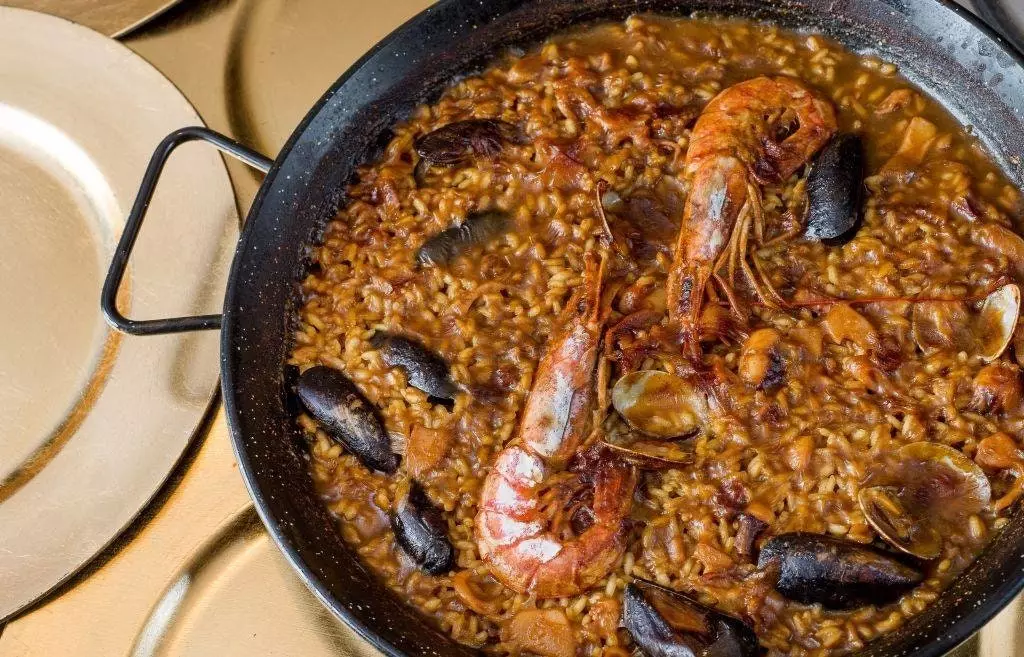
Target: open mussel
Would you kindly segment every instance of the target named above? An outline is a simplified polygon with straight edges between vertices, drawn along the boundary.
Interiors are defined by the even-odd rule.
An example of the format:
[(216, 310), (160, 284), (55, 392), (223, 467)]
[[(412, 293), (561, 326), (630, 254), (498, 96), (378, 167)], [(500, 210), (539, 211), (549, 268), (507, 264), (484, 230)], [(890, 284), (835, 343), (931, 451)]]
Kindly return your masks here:
[(797, 532), (774, 536), (762, 544), (758, 560), (759, 569), (777, 568), (778, 572), (777, 590), (785, 597), (804, 604), (818, 604), (831, 609), (848, 609), (871, 604), (887, 604), (923, 580), (923, 574), (886, 553), (867, 545), (811, 533)]
[(383, 362), (389, 367), (396, 367), (402, 369), (410, 385), (422, 391), (436, 400), (452, 402), (459, 391), (458, 386), (451, 380), (448, 364), (437, 354), (413, 338), (385, 332), (377, 332), (370, 340), (371, 346), (379, 351)]
[(296, 381), (295, 391), (301, 403), (331, 438), (338, 442), (369, 468), (387, 473), (393, 473), (398, 467), (399, 457), (392, 452), (391, 441), (374, 407), (363, 395), (353, 382), (337, 370), (323, 366), (315, 366), (302, 373)]
[(841, 245), (854, 237), (862, 220), (861, 204), (865, 163), (864, 148), (860, 138), (854, 134), (840, 134), (824, 147), (816, 159), (807, 180), (808, 210), (805, 233), (806, 238), (821, 241), (830, 245)]
[(416, 259), (422, 265), (431, 265), (444, 266), (473, 246), (484, 244), (511, 230), (512, 222), (508, 214), (498, 211), (470, 213), (461, 224), (447, 228), (427, 239), (417, 252)]
[(858, 501), (867, 521), (885, 541), (907, 554), (924, 559), (932, 559), (940, 556), (943, 536), (962, 526), (970, 515), (980, 512), (990, 502), (991, 492), (989, 481), (979, 466), (956, 449), (938, 443), (916, 442), (902, 447), (897, 453), (897, 463), (875, 477), (874, 485), (863, 488), (858, 495)]
[(493, 157), (499, 154), (505, 143), (517, 140), (517, 128), (506, 122), (494, 119), (468, 119), (447, 124), (415, 140), (414, 149), (427, 165), (452, 166), (463, 163), (475, 157)]
[(674, 438), (687, 436), (697, 432), (708, 416), (708, 397), (685, 378), (657, 370), (643, 370), (624, 375), (613, 386), (611, 397), (613, 406), (629, 425), (641, 433), (660, 438)]
[(753, 657), (759, 653), (759, 644), (754, 631), (740, 620), (706, 606), (686, 595), (643, 580), (634, 580), (624, 591), (621, 622), (635, 642), (648, 657)]
[(987, 295), (977, 312), (972, 312), (964, 301), (929, 301), (914, 304), (912, 318), (912, 334), (916, 344), (926, 356), (945, 349), (979, 356), (986, 363), (1001, 357), (1013, 337), (1020, 312), (1020, 288), (1015, 284), (1006, 284)]
[(418, 482), (412, 481), (407, 495), (400, 500), (392, 517), (392, 527), (399, 545), (413, 560), (420, 568), (429, 574), (440, 575), (453, 569), (455, 564), (455, 551), (447, 533), (448, 525), (441, 509), (434, 505)]

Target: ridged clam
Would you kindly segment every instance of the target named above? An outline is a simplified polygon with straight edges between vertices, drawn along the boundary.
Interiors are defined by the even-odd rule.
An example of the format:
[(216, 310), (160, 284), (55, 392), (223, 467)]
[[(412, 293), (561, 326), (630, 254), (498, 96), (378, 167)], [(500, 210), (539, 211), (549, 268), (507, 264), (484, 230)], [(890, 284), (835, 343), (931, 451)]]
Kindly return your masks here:
[(991, 489), (988, 479), (976, 463), (955, 449), (938, 443), (916, 442), (902, 447), (897, 453), (897, 463), (874, 477), (873, 485), (863, 488), (858, 495), (858, 501), (867, 521), (885, 541), (904, 552), (923, 559), (931, 559), (940, 556), (943, 536), (965, 523), (970, 515), (980, 512), (990, 501)]

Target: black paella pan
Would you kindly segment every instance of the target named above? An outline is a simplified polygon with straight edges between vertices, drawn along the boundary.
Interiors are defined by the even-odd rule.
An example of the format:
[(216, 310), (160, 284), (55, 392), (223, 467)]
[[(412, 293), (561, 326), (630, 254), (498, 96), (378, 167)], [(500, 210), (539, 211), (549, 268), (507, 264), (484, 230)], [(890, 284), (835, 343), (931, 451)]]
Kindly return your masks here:
[[(489, 0), (444, 0), (400, 27), (348, 70), (311, 110), (273, 161), (203, 128), (188, 128), (168, 136), (155, 154), (123, 234), (103, 292), (103, 309), (112, 326), (137, 336), (222, 327), (222, 392), (237, 460), (260, 517), (294, 569), (329, 609), (387, 655), (469, 655), (476, 651), (453, 643), (387, 591), (345, 546), (330, 515), (315, 494), (290, 409), (284, 372), (300, 284), (311, 246), (343, 200), (344, 187), (359, 164), (373, 159), (388, 139), (390, 126), (406, 117), (414, 105), (434, 98), (454, 77), (480, 68), (507, 46), (530, 44), (571, 25), (644, 11), (687, 15), (695, 11), (768, 20), (787, 27), (823, 32), (855, 50), (869, 50), (898, 65), (901, 72), (946, 106), (961, 123), (971, 126), (1015, 185), (1024, 187), (1024, 58), (972, 16), (943, 0)], [(242, 230), (225, 299), (223, 315), (148, 321), (127, 320), (115, 307), (116, 292), (163, 163), (177, 145), (199, 138), (268, 172)], [(944, 654), (983, 625), (1024, 587), (1024, 516), (1017, 514), (973, 565), (928, 610), (859, 653), (868, 656), (912, 655), (930, 657)]]

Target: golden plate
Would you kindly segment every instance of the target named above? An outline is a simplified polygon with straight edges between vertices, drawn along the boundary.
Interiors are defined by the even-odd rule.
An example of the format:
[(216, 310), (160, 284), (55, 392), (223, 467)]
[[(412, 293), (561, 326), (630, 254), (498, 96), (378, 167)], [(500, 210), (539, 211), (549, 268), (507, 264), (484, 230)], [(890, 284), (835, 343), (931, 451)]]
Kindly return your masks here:
[[(218, 335), (214, 333), (141, 339), (121, 338), (106, 327), (99, 309), (99, 291), (115, 243), (150, 155), (161, 139), (176, 128), (202, 123), (200, 117), (169, 81), (127, 48), (86, 28), (40, 13), (0, 6), (0, 206), (4, 207), (0, 243), (0, 344), (0, 488), (0, 622), (72, 575), (129, 524), (155, 493), (181, 455), (208, 408), (217, 381)], [(237, 209), (222, 160), (214, 149), (188, 148), (175, 155), (164, 175), (134, 255), (121, 306), (139, 318), (218, 311), (237, 228)]]
[(126, 34), (178, 4), (182, 0), (3, 0), (4, 5), (37, 11), (64, 18), (88, 27), (109, 36), (118, 37)]

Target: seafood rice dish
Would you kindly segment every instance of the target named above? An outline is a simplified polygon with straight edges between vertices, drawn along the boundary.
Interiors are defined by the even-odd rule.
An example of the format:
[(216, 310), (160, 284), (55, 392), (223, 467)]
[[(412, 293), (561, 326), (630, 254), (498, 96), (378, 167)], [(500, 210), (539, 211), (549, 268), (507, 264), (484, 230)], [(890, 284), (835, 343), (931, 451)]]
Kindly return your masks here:
[(932, 604), (1007, 522), (1024, 487), (1022, 380), (1024, 333), (1018, 326), (1024, 243), (1013, 222), (1022, 215), (1021, 197), (966, 129), (890, 64), (818, 36), (745, 21), (637, 16), (562, 33), (526, 50), (512, 49), (415, 111), (349, 187), (337, 217), (327, 225), (304, 281), (291, 354), (298, 425), (308, 444), (311, 479), (352, 551), (400, 598), (455, 640), (495, 655), (622, 657), (627, 655), (814, 656), (853, 654)]

